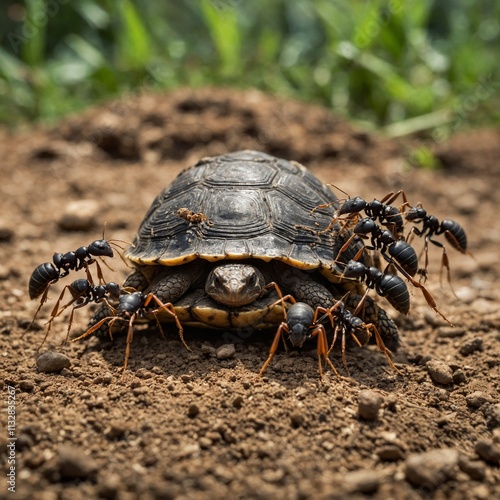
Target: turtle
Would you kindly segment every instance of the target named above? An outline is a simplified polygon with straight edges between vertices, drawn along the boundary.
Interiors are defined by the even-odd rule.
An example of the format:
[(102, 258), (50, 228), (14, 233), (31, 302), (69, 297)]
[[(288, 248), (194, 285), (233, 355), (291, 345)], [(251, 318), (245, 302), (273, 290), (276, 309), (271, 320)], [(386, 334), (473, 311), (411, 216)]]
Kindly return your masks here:
[[(366, 290), (360, 282), (341, 278), (342, 272), (348, 262), (357, 255), (362, 243), (353, 240), (345, 251), (339, 252), (352, 233), (331, 221), (339, 204), (334, 192), (298, 162), (281, 159), (259, 151), (245, 150), (205, 158), (183, 171), (154, 200), (146, 214), (130, 247), (125, 250), (125, 256), (136, 268), (124, 283), (123, 287), (153, 294), (162, 302), (173, 304), (182, 325), (235, 330), (248, 327), (258, 329), (276, 327), (283, 321), (284, 305), (278, 296), (288, 294), (314, 308), (332, 306), (349, 291), (348, 306), (353, 310)], [(399, 344), (397, 328), (384, 309), (367, 297), (361, 316), (364, 322), (375, 324), (388, 348), (395, 351)], [(89, 327), (110, 313), (104, 305), (92, 318)], [(171, 315), (165, 315), (161, 320), (172, 321)]]

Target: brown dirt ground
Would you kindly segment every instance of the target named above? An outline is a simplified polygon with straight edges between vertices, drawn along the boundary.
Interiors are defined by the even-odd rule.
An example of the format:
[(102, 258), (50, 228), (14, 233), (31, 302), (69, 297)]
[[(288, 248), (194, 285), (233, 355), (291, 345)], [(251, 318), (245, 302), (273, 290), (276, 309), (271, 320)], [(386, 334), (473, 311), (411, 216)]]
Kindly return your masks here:
[[(40, 128), (17, 133), (1, 132), (0, 298), (4, 306), (0, 313), (0, 381), (7, 404), (7, 386), (16, 388), (16, 497), (29, 499), (132, 498), (364, 498), (491, 498), (500, 496), (498, 456), (486, 460), (475, 452), (477, 443), (485, 440), (497, 450), (500, 445), (499, 368), (500, 315), (499, 268), (500, 130), (469, 131), (433, 147), (445, 168), (436, 172), (411, 169), (404, 159), (409, 146), (360, 132), (320, 108), (256, 93), (209, 89), (176, 91), (167, 95), (137, 95), (70, 118), (50, 130)], [(131, 240), (152, 199), (183, 168), (205, 156), (246, 148), (256, 149), (307, 164), (317, 176), (365, 199), (380, 198), (392, 189), (404, 188), (411, 201), (420, 201), (437, 217), (457, 219), (466, 229), (474, 259), (449, 249), (457, 300), (447, 285), (439, 286), (440, 249), (431, 247), (431, 276), (428, 285), (443, 312), (458, 326), (452, 330), (427, 306), (419, 292), (414, 290), (411, 315), (405, 319), (386, 306), (399, 325), (402, 345), (395, 359), (403, 377), (390, 369), (383, 355), (373, 348), (353, 349), (347, 354), (350, 376), (340, 381), (330, 371), (319, 384), (313, 343), (295, 354), (280, 350), (263, 378), (255, 378), (268, 353), (272, 334), (255, 332), (244, 340), (212, 331), (188, 331), (185, 336), (193, 352), (186, 351), (172, 327), (164, 339), (155, 328), (137, 329), (125, 382), (120, 381), (125, 341), (120, 335), (113, 342), (90, 338), (62, 347), (66, 322), (57, 321), (43, 350), (58, 350), (70, 356), (73, 365), (56, 375), (36, 372), (36, 351), (43, 337), (43, 324), (61, 287), (57, 283), (33, 330), (22, 336), (38, 304), (27, 297), (27, 281), (36, 264), (50, 260), (54, 251), (69, 251), (99, 238), (106, 220), (106, 237)], [(80, 198), (98, 201), (96, 224), (87, 231), (65, 231), (57, 224), (69, 203)], [(446, 448), (452, 464), (441, 472), (424, 457), (423, 473), (436, 475), (410, 480), (414, 454)], [(384, 398), (377, 420), (365, 421), (358, 415), (358, 398), (366, 388)], [(452, 370), (454, 383), (444, 386), (432, 382), (426, 362), (439, 360)], [(220, 361), (201, 345), (216, 347), (236, 339), (235, 358)], [(91, 312), (84, 309), (77, 312), (73, 331), (83, 333)], [(106, 279), (120, 281), (128, 271), (116, 258), (116, 273), (105, 269)], [(2, 429), (0, 453), (5, 464), (8, 437)], [(345, 376), (339, 353), (332, 353), (333, 362)], [(1, 496), (10, 496), (2, 472)], [(450, 449), (459, 451), (459, 464)]]

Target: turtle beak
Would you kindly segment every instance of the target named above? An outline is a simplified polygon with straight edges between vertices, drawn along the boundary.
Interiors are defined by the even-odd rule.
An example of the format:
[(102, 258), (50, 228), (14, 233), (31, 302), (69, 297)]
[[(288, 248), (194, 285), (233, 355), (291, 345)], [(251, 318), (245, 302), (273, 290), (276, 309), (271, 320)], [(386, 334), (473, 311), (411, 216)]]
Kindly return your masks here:
[(254, 301), (258, 296), (260, 292), (249, 290), (248, 284), (236, 278), (233, 279), (230, 279), (224, 283), (224, 293), (220, 295), (219, 300), (225, 305), (232, 307), (237, 307), (249, 304)]

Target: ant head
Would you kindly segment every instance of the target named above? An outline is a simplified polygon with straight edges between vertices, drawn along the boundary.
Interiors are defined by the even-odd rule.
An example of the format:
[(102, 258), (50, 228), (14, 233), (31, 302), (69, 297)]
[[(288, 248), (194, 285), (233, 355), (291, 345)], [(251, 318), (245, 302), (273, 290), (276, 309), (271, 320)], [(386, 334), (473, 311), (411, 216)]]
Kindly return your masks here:
[(354, 234), (367, 234), (371, 233), (378, 227), (376, 223), (376, 222), (369, 218), (362, 218), (356, 225), (353, 230)]
[(358, 213), (366, 207), (366, 202), (359, 196), (354, 198), (346, 200), (340, 208), (337, 215), (351, 214)]
[(410, 207), (408, 211), (406, 212), (405, 217), (408, 221), (410, 221), (414, 222), (419, 221), (425, 218), (427, 214), (426, 210), (421, 207), (417, 206), (413, 207)]
[(97, 240), (91, 243), (88, 248), (88, 253), (93, 256), (104, 256), (113, 257), (113, 251), (110, 245), (107, 240), (100, 239), (102, 240)]
[(365, 274), (366, 270), (366, 266), (362, 263), (354, 260), (350, 260), (346, 266), (342, 275), (343, 277), (350, 278), (360, 278)]
[(308, 333), (313, 323), (314, 311), (312, 307), (305, 303), (301, 302), (297, 302), (290, 307), (287, 312), (287, 325), (289, 332), (289, 339), (291, 344), (295, 347), (301, 347), (309, 336)]
[(136, 313), (143, 306), (145, 299), (145, 295), (141, 292), (135, 292), (125, 295), (121, 295), (119, 299), (119, 303), (117, 308), (118, 316), (129, 317)]
[(119, 299), (120, 297), (121, 288), (119, 284), (115, 282), (108, 282), (105, 286), (106, 289), (110, 296), (115, 299)]

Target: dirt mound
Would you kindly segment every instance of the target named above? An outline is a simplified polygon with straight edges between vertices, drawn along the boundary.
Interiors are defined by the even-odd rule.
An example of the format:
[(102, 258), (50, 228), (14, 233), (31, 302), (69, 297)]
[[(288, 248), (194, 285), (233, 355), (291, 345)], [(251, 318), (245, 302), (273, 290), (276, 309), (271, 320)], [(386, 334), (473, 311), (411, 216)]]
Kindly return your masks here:
[[(321, 107), (307, 106), (299, 102), (272, 97), (257, 91), (238, 92), (233, 90), (214, 89), (192, 90), (184, 89), (167, 94), (153, 94), (139, 95), (113, 102), (66, 121), (53, 130), (52, 136), (56, 141), (62, 139), (71, 143), (86, 143), (97, 151), (102, 151), (111, 159), (139, 160), (143, 162), (159, 162), (166, 159), (183, 159), (187, 154), (198, 155), (215, 155), (231, 150), (252, 149), (265, 150), (271, 154), (304, 162), (332, 159), (358, 162), (365, 161), (376, 154), (384, 142), (351, 127)], [(58, 154), (48, 148), (39, 150), (39, 157), (51, 157)]]
[[(0, 436), (3, 463), (12, 458), (18, 498), (221, 498), (364, 498), (492, 498), (500, 496), (500, 433), (499, 378), (500, 306), (498, 250), (500, 243), (498, 165), (500, 150), (499, 131), (491, 130), (462, 134), (435, 149), (446, 169), (436, 172), (412, 169), (401, 155), (405, 145), (357, 131), (324, 109), (251, 91), (204, 89), (132, 96), (71, 117), (50, 130), (39, 128), (16, 134), (1, 132), (0, 263), (0, 343), (3, 353), (0, 377), (6, 400), (15, 411), (15, 425)], [(36, 371), (36, 351), (44, 334), (44, 322), (68, 278), (56, 283), (32, 330), (22, 336), (39, 304), (28, 299), (26, 283), (35, 266), (51, 259), (53, 251), (71, 251), (100, 237), (106, 220), (106, 237), (131, 240), (153, 197), (183, 169), (201, 157), (244, 148), (256, 149), (307, 164), (318, 177), (368, 201), (403, 187), (413, 205), (419, 201), (436, 217), (456, 219), (466, 230), (473, 259), (447, 246), (456, 298), (446, 283), (439, 287), (441, 249), (431, 244), (428, 287), (444, 313), (458, 326), (451, 328), (429, 308), (418, 290), (413, 291), (410, 317), (402, 317), (380, 300), (399, 325), (402, 345), (394, 361), (404, 375), (393, 372), (376, 348), (353, 349), (348, 352), (349, 377), (337, 352), (330, 357), (346, 379), (339, 380), (330, 371), (319, 384), (313, 342), (297, 353), (279, 351), (262, 379), (256, 378), (269, 350), (272, 334), (253, 331), (242, 337), (230, 332), (186, 331), (187, 352), (174, 329), (167, 328), (164, 339), (156, 328), (137, 327), (124, 383), (120, 381), (125, 345), (123, 335), (107, 342), (91, 337), (61, 348), (67, 329), (67, 315), (57, 319), (42, 351), (57, 350), (67, 355), (73, 364), (56, 375)], [(103, 267), (107, 280), (121, 281), (128, 271), (118, 258), (112, 261), (114, 272)], [(73, 331), (83, 333), (91, 311), (86, 307), (75, 311)], [(215, 354), (219, 346), (234, 342), (229, 358)]]

